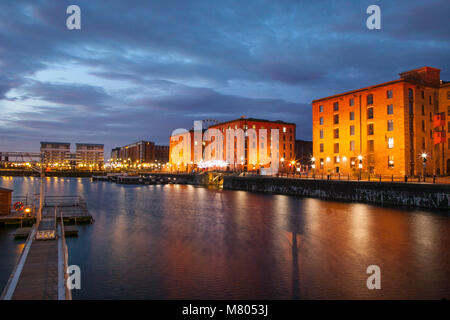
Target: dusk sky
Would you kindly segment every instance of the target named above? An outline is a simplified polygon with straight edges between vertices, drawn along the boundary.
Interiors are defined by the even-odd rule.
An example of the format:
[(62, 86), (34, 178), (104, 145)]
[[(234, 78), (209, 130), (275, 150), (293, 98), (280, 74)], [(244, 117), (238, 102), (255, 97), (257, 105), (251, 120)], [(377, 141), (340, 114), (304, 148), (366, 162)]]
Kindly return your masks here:
[[(450, 7), (447, 0), (431, 1), (212, 1), (193, 1), (47, 0), (0, 0), (0, 151), (38, 151), (40, 140), (78, 143), (105, 143), (105, 155), (109, 158), (110, 148), (148, 139), (168, 146), (170, 133), (177, 128), (191, 129), (194, 120), (210, 119), (229, 120), (243, 116), (297, 123), (297, 139), (311, 139), (311, 100), (399, 78), (397, 73), (424, 66), (441, 68), (441, 79), (450, 80)], [(367, 30), (366, 25), (366, 7), (374, 3), (381, 7), (381, 30)], [(76, 3), (81, 9), (81, 30), (67, 30), (66, 25), (66, 7)]]

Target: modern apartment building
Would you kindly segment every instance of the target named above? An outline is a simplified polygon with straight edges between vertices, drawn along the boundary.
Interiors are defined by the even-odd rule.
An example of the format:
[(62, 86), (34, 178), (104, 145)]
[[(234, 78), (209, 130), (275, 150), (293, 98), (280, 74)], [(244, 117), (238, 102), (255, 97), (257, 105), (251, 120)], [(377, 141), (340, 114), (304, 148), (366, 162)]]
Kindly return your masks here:
[(440, 70), (432, 67), (425, 67), (401, 73), (399, 79), (315, 100), (312, 102), (313, 124), (313, 152), (316, 170), (323, 173), (356, 173), (360, 170), (365, 173), (385, 175), (404, 175), (438, 174), (449, 173), (447, 132), (450, 128), (450, 121), (446, 127), (445, 117), (450, 115), (450, 88), (448, 83), (440, 80)]
[(104, 145), (102, 144), (76, 143), (76, 155), (75, 160), (72, 156), (72, 160), (75, 161), (76, 160), (79, 166), (91, 168), (98, 169), (102, 168), (104, 163)]
[(70, 151), (70, 143), (52, 142), (41, 142), (40, 152), (43, 156), (43, 163), (47, 165), (61, 164), (65, 162)]

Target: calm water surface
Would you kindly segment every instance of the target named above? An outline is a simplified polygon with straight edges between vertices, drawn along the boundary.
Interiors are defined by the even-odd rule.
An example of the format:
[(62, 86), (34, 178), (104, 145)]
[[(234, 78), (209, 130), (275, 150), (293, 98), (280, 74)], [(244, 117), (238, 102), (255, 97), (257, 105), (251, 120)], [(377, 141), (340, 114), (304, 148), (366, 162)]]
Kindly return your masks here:
[[(79, 226), (79, 238), (68, 238), (70, 264), (80, 265), (82, 272), (82, 290), (73, 290), (74, 299), (278, 299), (345, 299), (450, 298), (450, 215), (446, 212), (431, 212), (398, 208), (384, 208), (365, 204), (341, 203), (314, 199), (202, 188), (180, 185), (150, 186), (126, 186), (103, 182), (92, 182), (86, 179), (46, 178), (47, 194), (80, 195), (84, 197), (95, 220), (95, 224)], [(5, 284), (25, 242), (12, 240), (13, 228), (0, 227), (0, 291)], [(0, 178), (0, 186), (15, 189), (15, 195), (32, 194), (39, 190), (39, 180), (31, 178)], [(382, 274), (382, 290), (368, 290), (366, 286), (366, 268), (371, 264), (380, 265)]]

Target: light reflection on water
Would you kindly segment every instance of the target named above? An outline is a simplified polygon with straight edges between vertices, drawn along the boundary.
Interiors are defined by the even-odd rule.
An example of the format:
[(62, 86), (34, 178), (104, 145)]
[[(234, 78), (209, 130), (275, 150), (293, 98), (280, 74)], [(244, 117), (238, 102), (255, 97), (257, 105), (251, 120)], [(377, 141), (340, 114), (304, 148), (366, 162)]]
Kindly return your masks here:
[[(68, 239), (70, 263), (80, 265), (82, 272), (82, 290), (72, 292), (75, 299), (91, 298), (110, 299), (168, 299), (172, 298), (213, 299), (279, 299), (418, 298), (450, 298), (450, 218), (448, 214), (377, 207), (365, 204), (340, 203), (307, 198), (202, 188), (180, 185), (152, 186), (126, 186), (80, 179), (46, 179), (47, 193), (84, 196), (95, 219), (94, 225), (79, 226), (79, 237)], [(0, 288), (5, 284), (23, 243), (12, 239), (13, 228), (0, 230)], [(0, 186), (14, 188), (17, 194), (33, 193), (39, 189), (39, 179), (22, 178), (0, 179)], [(380, 265), (382, 272), (382, 291), (366, 289), (366, 267), (373, 264)]]

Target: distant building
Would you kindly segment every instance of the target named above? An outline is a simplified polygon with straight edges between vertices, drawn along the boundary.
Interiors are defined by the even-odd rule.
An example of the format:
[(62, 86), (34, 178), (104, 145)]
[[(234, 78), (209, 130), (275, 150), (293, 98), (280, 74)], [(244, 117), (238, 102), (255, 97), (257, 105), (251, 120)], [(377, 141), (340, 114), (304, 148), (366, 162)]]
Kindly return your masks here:
[(115, 147), (117, 148), (112, 149), (110, 158), (112, 159), (110, 160), (115, 162), (119, 160), (120, 156), (120, 152), (121, 148), (119, 147)]
[(70, 143), (52, 142), (41, 142), (40, 151), (43, 156), (43, 163), (49, 165), (57, 164), (61, 164), (65, 162), (67, 157), (68, 153), (70, 153)]
[(102, 144), (78, 143), (76, 145), (76, 161), (78, 162), (78, 166), (82, 165), (84, 167), (89, 167), (93, 168), (98, 169), (102, 168), (104, 163), (104, 145)]
[(119, 161), (126, 161), (130, 163), (150, 163), (157, 162), (164, 163), (168, 161), (169, 157), (169, 146), (165, 146), (155, 145), (155, 143), (151, 141), (140, 141), (121, 147), (114, 148), (111, 152), (111, 160), (116, 162)]
[(311, 164), (312, 152), (312, 141), (308, 141), (297, 139), (299, 140), (295, 140), (295, 159), (301, 163), (301, 165), (305, 165), (308, 166)]
[(440, 70), (432, 67), (424, 67), (401, 73), (399, 79), (315, 100), (312, 102), (313, 120), (313, 152), (318, 172), (332, 173), (356, 173), (360, 170), (365, 173), (388, 175), (421, 175), (425, 169), (427, 174), (450, 174), (449, 146), (450, 137), (447, 141), (447, 134), (450, 129), (450, 122), (446, 122), (445, 117), (450, 117), (450, 83), (440, 80)]
[(167, 163), (169, 160), (169, 153), (170, 147), (167, 145), (155, 145), (155, 160), (162, 163)]

